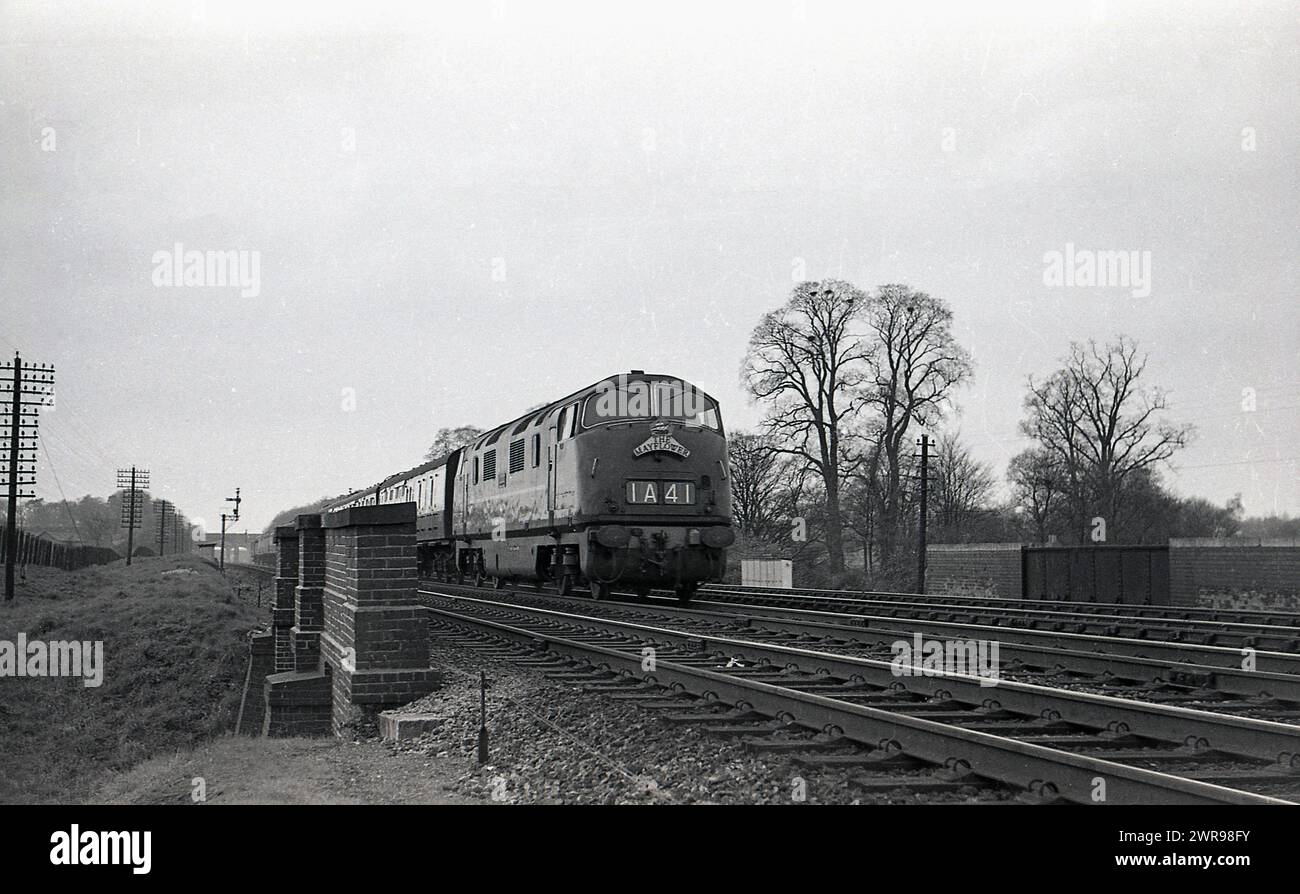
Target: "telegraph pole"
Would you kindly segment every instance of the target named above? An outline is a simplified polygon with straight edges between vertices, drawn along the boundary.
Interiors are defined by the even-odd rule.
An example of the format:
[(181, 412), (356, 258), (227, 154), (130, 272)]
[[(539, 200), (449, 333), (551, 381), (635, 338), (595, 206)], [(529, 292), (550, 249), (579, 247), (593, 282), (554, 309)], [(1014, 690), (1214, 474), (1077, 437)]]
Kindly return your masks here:
[[(158, 523), (159, 556), (165, 555), (165, 536), (167, 528), (167, 521), (170, 516), (174, 523), (174, 507), (169, 500), (155, 500), (154, 507), (155, 514), (159, 516)], [(175, 538), (173, 538), (174, 544), (175, 547)]]
[(8, 499), (4, 548), (5, 558), (5, 602), (12, 601), (15, 593), (15, 566), (18, 548), (17, 525), (17, 499), (34, 497), (38, 414), (40, 406), (53, 406), (54, 368), (47, 365), (24, 365), (17, 351), (12, 361), (0, 365), (0, 372), (11, 372), (11, 380), (0, 385), (0, 393), (9, 392), (9, 406), (0, 411), (0, 429), (7, 418), (7, 432), (0, 434), (0, 449), (7, 454), (5, 465), (0, 468), (0, 482), (6, 486)]
[(123, 505), (121, 525), (128, 530), (128, 538), (126, 564), (130, 565), (132, 561), (134, 530), (141, 526), (143, 502), (142, 491), (149, 488), (149, 471), (132, 466), (128, 469), (119, 469), (117, 473), (117, 488), (127, 491), (127, 499)]
[(929, 447), (932, 443), (928, 435), (923, 434), (918, 443), (921, 447), (920, 462), (920, 481), (917, 574), (917, 593), (925, 594), (927, 556), (926, 555), (927, 527), (928, 491), (928, 469)]
[(234, 509), (233, 514), (222, 513), (221, 518), (222, 524), (220, 546), (221, 553), (220, 560), (220, 571), (224, 576), (225, 540), (227, 521), (235, 521), (239, 520), (240, 490), (237, 486), (235, 497), (227, 497), (225, 501), (234, 503)]

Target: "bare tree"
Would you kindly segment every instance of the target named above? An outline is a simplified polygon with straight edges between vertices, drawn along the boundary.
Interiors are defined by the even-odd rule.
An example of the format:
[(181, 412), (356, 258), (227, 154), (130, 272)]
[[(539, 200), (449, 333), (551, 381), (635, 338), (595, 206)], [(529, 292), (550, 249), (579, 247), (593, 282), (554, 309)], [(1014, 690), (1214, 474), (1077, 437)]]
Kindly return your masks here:
[(1054, 519), (1060, 515), (1059, 506), (1064, 499), (1062, 489), (1063, 474), (1051, 455), (1041, 448), (1030, 448), (1016, 455), (1008, 464), (1007, 477), (1012, 487), (1012, 501), (1027, 517), (1033, 528), (1036, 542), (1046, 543)]
[(439, 459), (446, 456), (455, 450), (470, 443), (483, 434), (483, 430), (473, 426), (461, 426), (453, 428), (443, 428), (438, 431), (433, 442), (425, 455), (426, 460)]
[(874, 341), (866, 401), (875, 414), (870, 424), (873, 448), (868, 455), (868, 479), (879, 481), (877, 523), (882, 562), (888, 562), (895, 551), (905, 495), (902, 488), (903, 457), (913, 451), (910, 435), (914, 425), (925, 429), (944, 413), (953, 389), (970, 376), (971, 366), (968, 353), (957, 343), (951, 331), (952, 313), (944, 301), (900, 284), (883, 285), (871, 299), (867, 319)]
[(770, 404), (764, 425), (776, 452), (797, 458), (815, 471), (822, 482), (825, 509), (824, 532), (829, 572), (839, 575), (844, 569), (840, 491), (847, 471), (844, 467), (846, 424), (864, 404), (863, 386), (867, 381), (870, 346), (863, 336), (863, 319), (867, 302), (865, 294), (848, 282), (828, 280), (798, 284), (784, 306), (765, 315), (753, 332), (743, 373), (747, 386), (756, 399)]
[(733, 517), (738, 528), (747, 535), (762, 540), (771, 540), (789, 526), (790, 502), (790, 484), (782, 467), (789, 461), (775, 451), (767, 438), (760, 434), (733, 431), (729, 436), (728, 445)]
[(1059, 491), (1067, 497), (1073, 529), (1082, 540), (1093, 517), (1103, 517), (1109, 529), (1121, 527), (1125, 486), (1136, 474), (1169, 460), (1187, 442), (1192, 428), (1170, 424), (1158, 416), (1168, 408), (1163, 390), (1138, 384), (1146, 365), (1146, 356), (1139, 357), (1135, 341), (1122, 336), (1100, 350), (1095, 341), (1072, 344), (1064, 366), (1039, 383), (1030, 378), (1025, 404), (1028, 414), (1021, 427), (1025, 434), (1036, 440), (1062, 474)]
[(973, 458), (969, 450), (961, 441), (958, 433), (945, 433), (937, 440), (932, 458), (933, 480), (932, 501), (933, 519), (939, 534), (951, 538), (960, 536), (986, 507), (993, 484), (993, 475), (988, 467)]

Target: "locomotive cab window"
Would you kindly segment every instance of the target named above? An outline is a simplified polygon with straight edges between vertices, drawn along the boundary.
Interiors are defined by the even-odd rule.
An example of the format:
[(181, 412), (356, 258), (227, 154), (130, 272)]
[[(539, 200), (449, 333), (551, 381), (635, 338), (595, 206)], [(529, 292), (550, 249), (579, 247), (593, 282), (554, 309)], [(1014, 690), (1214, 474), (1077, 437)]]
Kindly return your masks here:
[(587, 398), (583, 412), (583, 425), (589, 427), (605, 423), (643, 420), (652, 418), (669, 419), (715, 431), (722, 431), (716, 402), (685, 382), (661, 380), (657, 381), (634, 380), (594, 394)]

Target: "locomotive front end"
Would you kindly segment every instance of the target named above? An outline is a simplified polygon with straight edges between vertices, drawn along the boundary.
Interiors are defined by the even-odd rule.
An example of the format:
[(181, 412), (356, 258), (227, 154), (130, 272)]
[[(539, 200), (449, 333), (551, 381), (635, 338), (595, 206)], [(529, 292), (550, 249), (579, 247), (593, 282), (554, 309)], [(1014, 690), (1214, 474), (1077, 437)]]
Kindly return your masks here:
[(598, 596), (617, 586), (630, 589), (671, 588), (687, 602), (701, 582), (720, 579), (725, 569), (726, 550), (734, 541), (725, 437), (716, 401), (683, 381), (635, 372), (602, 385), (584, 401), (577, 459), (577, 490), (585, 534), (578, 545), (582, 573)]

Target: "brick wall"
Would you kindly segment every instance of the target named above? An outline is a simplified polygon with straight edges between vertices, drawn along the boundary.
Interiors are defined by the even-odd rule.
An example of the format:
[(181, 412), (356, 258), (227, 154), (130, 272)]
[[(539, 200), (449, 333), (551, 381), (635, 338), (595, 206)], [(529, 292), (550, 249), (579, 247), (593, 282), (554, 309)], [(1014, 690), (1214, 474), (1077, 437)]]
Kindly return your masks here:
[(1255, 541), (1251, 543), (1206, 539), (1171, 539), (1170, 544), (1170, 587), (1172, 604), (1217, 607), (1300, 610), (1300, 541)]
[(926, 585), (927, 592), (939, 594), (946, 593), (1017, 598), (1022, 597), (1022, 546), (1018, 543), (984, 543), (980, 544), (932, 544), (927, 546), (926, 557), (927, 564)]
[(315, 671), (319, 669), (320, 659), (319, 641), (324, 622), (323, 599), (325, 576), (325, 536), (319, 514), (299, 515), (296, 523), (299, 545), (298, 584), (295, 590), (294, 611), (294, 625), (291, 631), (295, 669), (299, 671)]
[(329, 674), (317, 672), (289, 672), (268, 676), (266, 690), (266, 707), (263, 730), (266, 736), (316, 736), (329, 734), (331, 728), (331, 704), (330, 693), (331, 683)]
[(250, 634), (249, 668), (247, 685), (241, 703), (241, 711), (237, 730), (238, 734), (256, 735), (262, 733), (265, 713), (264, 681), (267, 676), (274, 672), (274, 637), (269, 631), (255, 631)]

